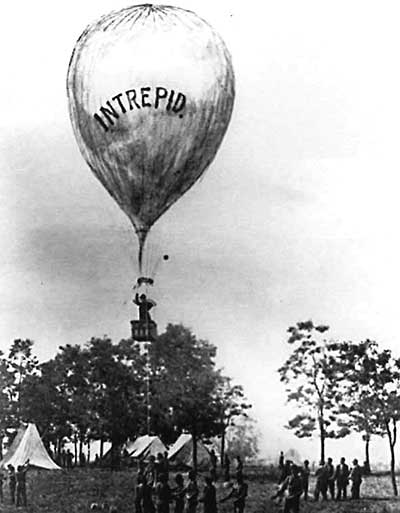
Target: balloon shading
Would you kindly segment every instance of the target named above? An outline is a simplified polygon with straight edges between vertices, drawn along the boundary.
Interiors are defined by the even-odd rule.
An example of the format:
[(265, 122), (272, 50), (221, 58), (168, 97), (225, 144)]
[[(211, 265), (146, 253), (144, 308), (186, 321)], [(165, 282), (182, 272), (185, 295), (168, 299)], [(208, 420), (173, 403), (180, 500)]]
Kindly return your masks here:
[(67, 87), (70, 115), (74, 132), (82, 154), (93, 172), (131, 221), (139, 238), (139, 267), (141, 268), (143, 248), (148, 232), (157, 219), (198, 180), (213, 160), (229, 124), (234, 103), (234, 75), (230, 55), (223, 41), (206, 22), (192, 12), (169, 6), (156, 6), (147, 4), (135, 6), (108, 14), (89, 26), (80, 37), (73, 52), (68, 70)]

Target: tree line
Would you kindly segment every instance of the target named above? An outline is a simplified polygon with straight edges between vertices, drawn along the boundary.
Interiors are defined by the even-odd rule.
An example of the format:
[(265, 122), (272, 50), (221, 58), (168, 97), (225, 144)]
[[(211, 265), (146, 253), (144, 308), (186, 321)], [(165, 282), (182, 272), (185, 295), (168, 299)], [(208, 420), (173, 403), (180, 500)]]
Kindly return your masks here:
[[(199, 339), (186, 326), (169, 324), (161, 335), (149, 345), (147, 354), (130, 338), (114, 344), (109, 337), (93, 338), (85, 344), (60, 346), (55, 356), (40, 364), (33, 351), (33, 340), (15, 340), (7, 354), (0, 353), (0, 439), (11, 436), (22, 422), (35, 422), (46, 445), (52, 446), (55, 453), (60, 454), (66, 440), (74, 442), (76, 453), (81, 454), (84, 444), (92, 440), (100, 440), (102, 454), (104, 441), (111, 442), (111, 465), (118, 466), (121, 446), (127, 441), (147, 432), (149, 426), (151, 434), (156, 434), (167, 444), (172, 443), (181, 431), (192, 433), (194, 452), (197, 440), (218, 436), (221, 440), (221, 459), (224, 455), (226, 431), (238, 417), (246, 417), (250, 405), (245, 397), (242, 386), (235, 384), (216, 367), (216, 347), (207, 341)], [(147, 393), (150, 393), (150, 426), (147, 425), (148, 413)]]
[(373, 435), (387, 437), (390, 459), (390, 469), (394, 495), (398, 495), (395, 471), (395, 448), (397, 440), (397, 431), (400, 418), (400, 358), (396, 358), (390, 350), (381, 348), (375, 341), (369, 339), (359, 342), (330, 340), (325, 336), (330, 327), (323, 325), (316, 325), (311, 321), (304, 321), (290, 327), (288, 342), (294, 349), (279, 371), (281, 381), (285, 384), (289, 402), (296, 403), (300, 411), (287, 425), (299, 438), (310, 437), (317, 433), (320, 441), (320, 461), (325, 463), (325, 441), (330, 438), (342, 438), (353, 432), (359, 433), (365, 445), (365, 470), (370, 471), (369, 447)]

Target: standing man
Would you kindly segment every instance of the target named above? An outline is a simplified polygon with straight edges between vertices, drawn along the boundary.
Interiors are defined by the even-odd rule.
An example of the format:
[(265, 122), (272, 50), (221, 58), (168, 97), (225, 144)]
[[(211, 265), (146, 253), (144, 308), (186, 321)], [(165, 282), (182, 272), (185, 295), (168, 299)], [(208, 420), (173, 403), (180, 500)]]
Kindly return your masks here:
[(308, 500), (309, 480), (310, 473), (309, 462), (308, 460), (305, 460), (303, 466), (302, 470), (301, 468), (301, 473), (302, 487), (304, 495), (304, 500), (306, 501)]
[(328, 471), (326, 466), (321, 462), (315, 474), (316, 478), (316, 485), (315, 489), (314, 494), (315, 501), (318, 501), (321, 493), (323, 501), (327, 500), (328, 477)]
[(347, 499), (347, 489), (349, 477), (349, 470), (348, 466), (345, 462), (345, 457), (341, 457), (340, 464), (336, 468), (335, 475), (335, 479), (337, 487), (337, 493), (336, 500)]
[(198, 502), (198, 489), (195, 472), (191, 469), (188, 473), (188, 477), (189, 481), (185, 488), (186, 499), (187, 503), (187, 513), (196, 513), (196, 510)]
[(358, 464), (358, 460), (354, 458), (353, 463), (353, 467), (351, 470), (350, 474), (350, 478), (352, 482), (351, 493), (351, 499), (354, 500), (359, 500), (360, 498), (360, 488), (362, 481), (362, 469)]
[(237, 456), (236, 459), (237, 463), (236, 464), (236, 478), (243, 477), (243, 463), (240, 456)]
[(225, 454), (224, 459), (224, 481), (226, 482), (230, 480), (230, 460), (228, 454)]
[(297, 466), (293, 464), (291, 467), (291, 475), (287, 477), (281, 485), (279, 490), (272, 498), (282, 497), (286, 489), (288, 491), (288, 495), (285, 499), (283, 513), (299, 513), (300, 509), (300, 497), (303, 491), (302, 484), (302, 480), (300, 476), (299, 470)]
[(282, 450), (280, 453), (278, 466), (280, 470), (282, 470), (284, 466), (284, 454)]
[(237, 477), (237, 482), (227, 497), (223, 498), (220, 502), (224, 502), (228, 499), (233, 498), (233, 505), (234, 513), (244, 513), (245, 506), (245, 502), (248, 492), (248, 485), (244, 481), (243, 475)]
[(27, 503), (26, 490), (26, 474), (29, 468), (29, 460), (27, 460), (24, 465), (20, 465), (17, 467), (16, 478), (16, 486), (17, 504), (16, 502), (17, 507), (21, 506), (26, 507)]
[(15, 501), (16, 481), (16, 477), (15, 468), (10, 463), (7, 467), (8, 471), (8, 479), (10, 495), (11, 503), (15, 505)]
[(332, 500), (336, 499), (335, 498), (335, 469), (334, 467), (332, 458), (328, 458), (326, 466), (327, 472), (327, 484), (329, 493)]
[(211, 477), (207, 476), (205, 478), (205, 486), (203, 492), (199, 501), (203, 503), (203, 513), (217, 513), (216, 490)]
[(210, 474), (213, 482), (215, 482), (217, 479), (217, 457), (215, 452), (213, 448), (210, 453)]

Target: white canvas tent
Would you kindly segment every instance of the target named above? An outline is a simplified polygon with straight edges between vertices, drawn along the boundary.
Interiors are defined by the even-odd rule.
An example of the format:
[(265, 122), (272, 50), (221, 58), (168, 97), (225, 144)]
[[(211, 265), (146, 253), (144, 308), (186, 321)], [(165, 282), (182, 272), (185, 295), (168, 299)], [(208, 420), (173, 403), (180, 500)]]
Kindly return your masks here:
[(20, 465), (25, 464), (28, 459), (30, 464), (37, 467), (52, 470), (61, 469), (50, 457), (41, 439), (35, 424), (30, 423), (25, 427), (21, 427), (3, 459), (0, 463), (0, 467), (5, 467), (10, 464), (16, 468)]
[(128, 441), (125, 448), (131, 458), (147, 458), (151, 455), (156, 457), (158, 453), (164, 454), (167, 450), (166, 446), (163, 443), (157, 436), (143, 435), (145, 436), (139, 436), (135, 441), (131, 442)]
[[(168, 454), (168, 458), (171, 462), (177, 464), (175, 465), (193, 466), (193, 442), (191, 434), (181, 434), (169, 450)], [(210, 463), (210, 453), (202, 442), (198, 439), (197, 444), (197, 463), (198, 467), (207, 467)]]

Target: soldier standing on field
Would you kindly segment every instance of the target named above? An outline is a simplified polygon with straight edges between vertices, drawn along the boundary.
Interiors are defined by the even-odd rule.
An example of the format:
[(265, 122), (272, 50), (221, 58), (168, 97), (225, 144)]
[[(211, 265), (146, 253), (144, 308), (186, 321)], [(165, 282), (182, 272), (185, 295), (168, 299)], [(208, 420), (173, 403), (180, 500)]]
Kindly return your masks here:
[(307, 501), (308, 499), (309, 479), (310, 474), (309, 461), (305, 459), (303, 466), (301, 470), (301, 475), (302, 485), (304, 496), (304, 500)]
[(272, 498), (282, 497), (285, 491), (288, 490), (288, 495), (285, 499), (283, 513), (299, 513), (300, 509), (300, 498), (303, 492), (302, 481), (299, 470), (297, 466), (293, 464), (291, 467), (291, 475), (286, 478), (281, 485), (278, 491)]
[(332, 500), (336, 499), (335, 498), (335, 469), (334, 467), (332, 458), (328, 458), (326, 466), (327, 470), (328, 488), (329, 493)]
[(336, 500), (346, 499), (347, 497), (347, 489), (349, 477), (349, 470), (348, 466), (345, 462), (345, 457), (341, 457), (340, 463), (336, 468), (335, 477), (337, 488), (337, 493)]
[(316, 478), (316, 485), (315, 489), (314, 494), (315, 501), (318, 501), (321, 493), (323, 500), (327, 500), (328, 477), (328, 471), (326, 466), (321, 462), (315, 474)]
[(29, 468), (29, 460), (27, 460), (24, 465), (20, 465), (17, 467), (16, 478), (16, 503), (17, 507), (22, 506), (26, 507), (27, 503), (26, 490), (26, 474)]
[(11, 503), (14, 504), (15, 502), (16, 480), (16, 476), (15, 469), (10, 463), (7, 467), (8, 471), (8, 479), (10, 495)]
[(360, 498), (360, 488), (362, 481), (362, 469), (358, 464), (358, 460), (354, 459), (353, 463), (353, 467), (351, 470), (350, 474), (350, 478), (352, 482), (351, 493), (351, 499), (354, 500), (359, 500)]

